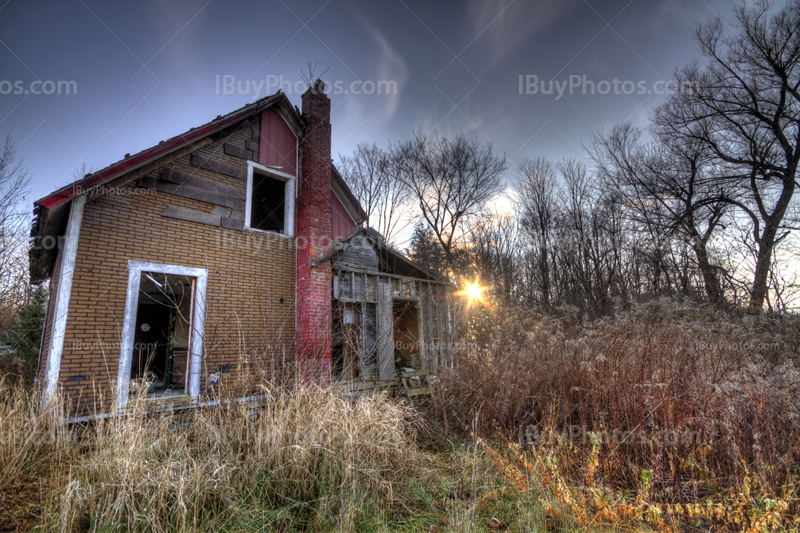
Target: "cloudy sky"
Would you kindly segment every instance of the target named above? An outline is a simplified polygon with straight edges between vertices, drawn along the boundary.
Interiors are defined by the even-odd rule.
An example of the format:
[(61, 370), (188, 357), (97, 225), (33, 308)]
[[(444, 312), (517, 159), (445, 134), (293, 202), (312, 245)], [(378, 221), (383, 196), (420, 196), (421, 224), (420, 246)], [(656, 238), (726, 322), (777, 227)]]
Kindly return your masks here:
[(380, 146), (408, 137), (415, 129), (447, 135), (463, 132), (495, 146), (515, 163), (520, 157), (582, 157), (593, 132), (627, 120), (644, 127), (649, 111), (663, 99), (675, 69), (698, 57), (691, 33), (696, 24), (719, 15), (731, 21), (734, 3), (729, 0), (512, 0), (454, 2), (415, 0), (200, 1), (0, 0), (0, 134), (13, 136), (32, 177), (32, 201), (66, 184), (84, 161), (96, 170), (281, 88), (299, 105), (303, 70), (310, 61), (331, 85), (334, 157), (351, 152), (360, 141), (376, 142)]

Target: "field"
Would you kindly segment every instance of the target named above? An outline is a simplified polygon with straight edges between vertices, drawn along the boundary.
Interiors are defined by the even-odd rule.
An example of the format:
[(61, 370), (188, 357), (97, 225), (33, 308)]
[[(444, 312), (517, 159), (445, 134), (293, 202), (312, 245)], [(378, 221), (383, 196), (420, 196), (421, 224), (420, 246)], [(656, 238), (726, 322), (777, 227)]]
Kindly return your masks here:
[(798, 462), (800, 458), (800, 375), (797, 360), (800, 324), (794, 317), (732, 315), (701, 306), (666, 300), (648, 303), (589, 324), (580, 324), (566, 307), (556, 318), (507, 313), (507, 319), (474, 328), (487, 348), (461, 353), (455, 369), (444, 373), (434, 397), (415, 404), (381, 395), (350, 398), (326, 389), (261, 385), (262, 407), (233, 403), (213, 408), (157, 414), (138, 413), (67, 428), (56, 409), (38, 415), (36, 390), (6, 377), (0, 387), (0, 531), (455, 531), (798, 531)]

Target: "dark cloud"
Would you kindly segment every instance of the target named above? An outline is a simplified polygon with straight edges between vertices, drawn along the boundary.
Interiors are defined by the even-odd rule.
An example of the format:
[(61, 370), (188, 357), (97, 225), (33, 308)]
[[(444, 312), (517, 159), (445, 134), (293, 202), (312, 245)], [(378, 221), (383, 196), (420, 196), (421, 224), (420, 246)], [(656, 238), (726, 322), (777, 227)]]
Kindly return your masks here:
[[(603, 1), (579, 0), (431, 2), (407, 0), (392, 2), (325, 1), (275, 2), (110, 2), (95, 0), (56, 2), (12, 0), (0, 10), (0, 82), (19, 83), (29, 94), (0, 94), (0, 133), (11, 133), (22, 145), (20, 151), (34, 177), (33, 196), (39, 197), (66, 183), (82, 161), (99, 168), (229, 111), (267, 92), (275, 92), (279, 81), (295, 103), (300, 101), (294, 90), (308, 61), (315, 62), (333, 86), (334, 153), (347, 153), (361, 140), (383, 144), (408, 136), (415, 127), (447, 134), (467, 132), (491, 143), (514, 159), (524, 156), (583, 157), (583, 145), (594, 131), (629, 119), (640, 126), (663, 97), (652, 92), (657, 83), (670, 80), (675, 69), (697, 56), (691, 34), (694, 25), (719, 14), (730, 19), (733, 7), (725, 0)], [(31, 84), (39, 80), (39, 91), (74, 80), (79, 94), (30, 94)], [(224, 76), (234, 76), (238, 89), (232, 94), (217, 94)], [(599, 84), (616, 81), (620, 90), (598, 95)], [(543, 94), (554, 80), (554, 94)]]

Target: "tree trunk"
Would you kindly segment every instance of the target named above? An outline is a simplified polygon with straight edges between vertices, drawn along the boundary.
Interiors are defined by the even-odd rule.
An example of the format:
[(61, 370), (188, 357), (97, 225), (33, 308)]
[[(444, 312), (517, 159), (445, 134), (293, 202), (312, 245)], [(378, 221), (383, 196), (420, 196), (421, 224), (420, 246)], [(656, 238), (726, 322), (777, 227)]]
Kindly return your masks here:
[(765, 220), (766, 224), (758, 243), (759, 247), (755, 272), (748, 309), (749, 314), (760, 314), (767, 294), (769, 274), (776, 236), (781, 222), (789, 205), (793, 195), (795, 187), (794, 178), (796, 174), (796, 165), (788, 172), (783, 184), (783, 189), (771, 216)]
[[(748, 314), (760, 314), (767, 294), (768, 286), (768, 279), (774, 241), (775, 231), (771, 231), (771, 235), (763, 237), (759, 243), (759, 247), (753, 284), (751, 289), (748, 310)], [(768, 233), (766, 229), (764, 233)]]
[(703, 278), (705, 290), (710, 301), (715, 305), (725, 306), (725, 298), (720, 285), (719, 277), (717, 276), (716, 267), (710, 264), (705, 244), (698, 236), (695, 236), (695, 244), (694, 249), (697, 261)]

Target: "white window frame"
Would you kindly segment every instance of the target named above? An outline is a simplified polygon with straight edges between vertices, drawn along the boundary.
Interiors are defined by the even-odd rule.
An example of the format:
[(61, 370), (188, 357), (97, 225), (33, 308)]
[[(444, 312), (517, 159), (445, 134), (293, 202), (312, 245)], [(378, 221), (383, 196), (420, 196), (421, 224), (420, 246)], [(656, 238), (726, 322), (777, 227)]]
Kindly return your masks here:
[[(260, 164), (253, 161), (247, 161), (248, 168), (247, 173), (246, 204), (245, 210), (244, 225), (245, 229), (258, 232), (293, 237), (294, 233), (295, 186), (296, 177), (290, 174), (279, 171)], [(255, 171), (285, 183), (284, 214), (284, 231), (280, 233), (273, 231), (267, 231), (251, 227), (251, 215), (252, 191)]]
[(129, 398), (129, 390), (134, 340), (138, 307), (141, 275), (145, 272), (191, 277), (195, 280), (192, 301), (189, 348), (189, 366), (187, 386), (189, 396), (195, 400), (199, 397), (204, 328), (205, 308), (208, 271), (205, 269), (135, 261), (131, 260), (128, 264), (129, 272), (121, 342), (117, 384), (116, 405), (118, 409), (124, 409)]

